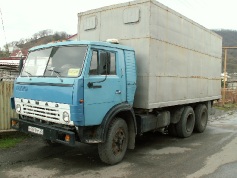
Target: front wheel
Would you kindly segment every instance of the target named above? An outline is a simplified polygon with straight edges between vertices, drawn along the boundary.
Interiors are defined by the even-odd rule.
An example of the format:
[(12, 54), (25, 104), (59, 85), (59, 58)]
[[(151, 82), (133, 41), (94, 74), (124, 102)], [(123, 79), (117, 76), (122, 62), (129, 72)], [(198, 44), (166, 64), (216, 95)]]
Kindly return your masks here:
[(121, 161), (123, 158), (126, 152), (128, 144), (128, 128), (126, 123), (123, 119), (119, 118), (115, 118), (110, 125), (107, 136), (106, 141), (103, 143), (98, 144), (98, 151), (101, 161), (108, 164), (112, 165), (117, 163)]

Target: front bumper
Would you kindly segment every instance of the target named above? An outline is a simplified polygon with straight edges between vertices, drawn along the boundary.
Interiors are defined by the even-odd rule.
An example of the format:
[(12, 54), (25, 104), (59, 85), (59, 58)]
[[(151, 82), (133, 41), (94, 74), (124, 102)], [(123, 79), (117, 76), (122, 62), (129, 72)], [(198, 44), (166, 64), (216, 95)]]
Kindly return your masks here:
[[(22, 120), (15, 118), (11, 118), (11, 128), (15, 129), (22, 132), (27, 133), (39, 135), (43, 137), (45, 139), (53, 141), (51, 142), (56, 142), (72, 146), (76, 145), (75, 144), (75, 134), (74, 132), (63, 129), (57, 128), (43, 124), (39, 123), (33, 123), (28, 121)], [(28, 130), (33, 130), (28, 128), (34, 128), (39, 131), (38, 134), (31, 131)], [(67, 142), (65, 139), (65, 136), (66, 136), (70, 138)]]

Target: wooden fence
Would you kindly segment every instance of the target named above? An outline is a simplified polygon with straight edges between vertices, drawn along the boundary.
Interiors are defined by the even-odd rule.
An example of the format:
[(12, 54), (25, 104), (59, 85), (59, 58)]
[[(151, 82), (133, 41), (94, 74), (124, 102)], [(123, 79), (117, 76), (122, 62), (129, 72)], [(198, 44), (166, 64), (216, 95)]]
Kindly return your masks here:
[[(225, 89), (225, 103), (237, 103), (237, 90), (235, 89)], [(222, 99), (223, 97), (224, 89), (222, 89)]]
[(6, 130), (10, 129), (10, 118), (13, 117), (17, 117), (17, 113), (16, 115), (15, 110), (12, 110), (10, 106), (10, 97), (12, 96), (13, 88), (13, 81), (0, 81), (0, 130)]

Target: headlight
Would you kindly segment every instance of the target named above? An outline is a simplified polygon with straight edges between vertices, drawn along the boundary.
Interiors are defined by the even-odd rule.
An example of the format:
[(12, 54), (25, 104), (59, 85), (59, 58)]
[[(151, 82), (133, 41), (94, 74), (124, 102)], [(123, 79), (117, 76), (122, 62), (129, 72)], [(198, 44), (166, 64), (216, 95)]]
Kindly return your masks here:
[(63, 113), (63, 119), (65, 122), (69, 122), (70, 120), (69, 113), (65, 111)]
[(16, 112), (19, 113), (20, 113), (21, 109), (21, 105), (19, 104), (17, 104), (16, 107)]

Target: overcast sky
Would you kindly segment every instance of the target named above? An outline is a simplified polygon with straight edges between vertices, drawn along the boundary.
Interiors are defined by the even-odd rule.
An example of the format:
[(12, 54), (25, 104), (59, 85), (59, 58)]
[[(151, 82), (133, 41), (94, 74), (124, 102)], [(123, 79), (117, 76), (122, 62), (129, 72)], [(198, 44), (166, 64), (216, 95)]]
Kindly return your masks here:
[[(23, 38), (30, 38), (35, 33), (47, 29), (51, 29), (54, 31), (64, 31), (70, 34), (74, 34), (77, 33), (77, 13), (88, 10), (108, 5), (131, 1), (132, 0), (67, 0), (69, 1), (61, 0), (42, 0), (38, 1), (28, 0), (0, 0), (0, 7), (2, 14), (0, 14), (1, 19), (0, 28), (0, 47), (7, 43), (5, 42), (17, 41)], [(237, 13), (237, 4), (236, 0), (157, 0), (161, 3), (173, 9), (209, 29), (226, 29), (237, 30), (237, 19), (236, 21)], [(5, 34), (3, 30), (2, 18), (4, 24)]]

